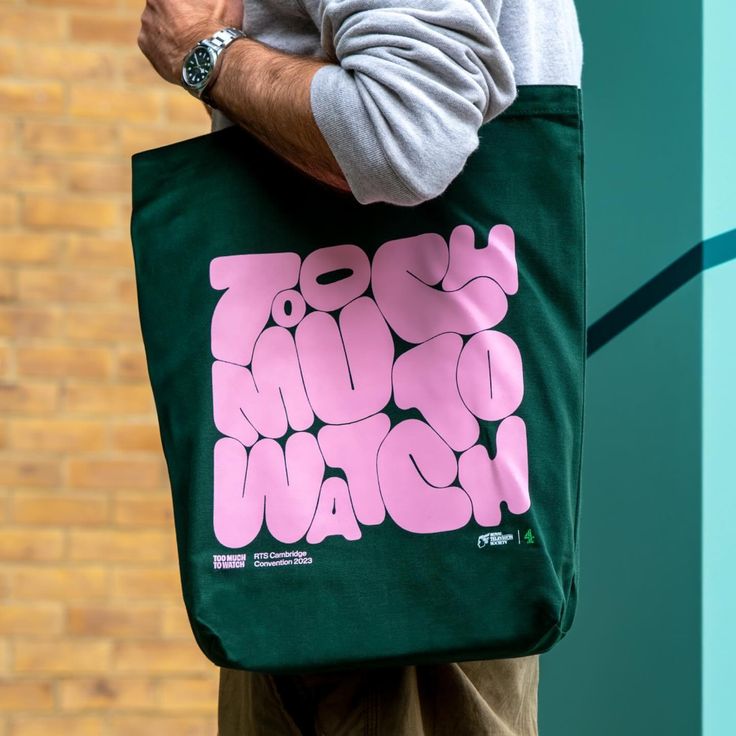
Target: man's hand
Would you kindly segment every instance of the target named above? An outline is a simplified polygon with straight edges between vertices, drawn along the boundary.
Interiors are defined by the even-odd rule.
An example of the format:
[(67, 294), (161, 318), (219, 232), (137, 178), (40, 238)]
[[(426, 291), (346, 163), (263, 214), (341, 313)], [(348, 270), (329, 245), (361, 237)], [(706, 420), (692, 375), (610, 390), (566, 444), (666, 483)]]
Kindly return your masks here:
[[(338, 189), (350, 192), (350, 187), (313, 117), (310, 100), (311, 80), (317, 70), (328, 62), (281, 52), (249, 38), (239, 40), (224, 52), (219, 73), (208, 94), (218, 108), (232, 121), (247, 129), (275, 152), (309, 175)], [(147, 0), (138, 41), (140, 48), (156, 70), (167, 82), (181, 84), (181, 68), (186, 55), (197, 42), (228, 26), (243, 27), (243, 0)]]
[(146, 5), (141, 17), (141, 27), (138, 38), (138, 44), (141, 50), (161, 77), (170, 83), (179, 84), (181, 77), (181, 68), (185, 56), (198, 41), (211, 35), (222, 28), (229, 26), (241, 28), (243, 21), (243, 0), (147, 0)]

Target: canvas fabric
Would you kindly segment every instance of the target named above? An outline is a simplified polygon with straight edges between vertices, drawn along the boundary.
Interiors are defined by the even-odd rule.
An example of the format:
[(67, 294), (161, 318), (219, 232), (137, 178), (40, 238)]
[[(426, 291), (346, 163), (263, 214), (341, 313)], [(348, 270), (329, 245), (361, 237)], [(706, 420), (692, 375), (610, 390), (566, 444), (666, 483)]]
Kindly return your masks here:
[(324, 672), (527, 657), (548, 650), (568, 632), (574, 616), (579, 568), (577, 551), (585, 350), (585, 240), (581, 91), (572, 85), (521, 85), (515, 103), (480, 130), (480, 145), (443, 195), (411, 208), (381, 203), (365, 205), (301, 173), (237, 126), (134, 156), (132, 233), (142, 334), (171, 485), (183, 596), (196, 641), (209, 658), (223, 668), (275, 674)]

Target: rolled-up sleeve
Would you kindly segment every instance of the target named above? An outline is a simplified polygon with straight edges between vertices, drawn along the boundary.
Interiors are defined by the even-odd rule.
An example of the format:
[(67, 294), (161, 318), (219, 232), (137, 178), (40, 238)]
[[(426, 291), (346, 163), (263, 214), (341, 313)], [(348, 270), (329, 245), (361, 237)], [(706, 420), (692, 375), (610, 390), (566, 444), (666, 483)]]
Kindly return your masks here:
[(516, 97), (512, 62), (500, 43), (497, 29), (481, 0), (320, 0), (317, 15), (323, 48), (339, 62), (322, 67), (313, 77), (310, 92), (313, 116), (359, 203), (383, 201), (410, 207), (440, 195), (462, 170), (469, 155), (477, 148), (479, 126), (501, 113)]

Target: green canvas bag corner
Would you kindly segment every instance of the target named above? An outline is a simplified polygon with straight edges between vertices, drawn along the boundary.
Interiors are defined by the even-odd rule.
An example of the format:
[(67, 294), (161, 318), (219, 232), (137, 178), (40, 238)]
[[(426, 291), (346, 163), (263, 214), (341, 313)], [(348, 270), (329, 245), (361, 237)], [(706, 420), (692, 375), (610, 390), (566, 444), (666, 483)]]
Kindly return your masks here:
[(585, 237), (581, 93), (577, 86), (519, 86), (516, 102), (480, 130), (480, 145), (443, 195), (411, 209), (382, 203), (365, 205), (304, 175), (237, 127), (134, 155), (132, 233), (142, 334), (171, 485), (183, 596), (196, 641), (216, 665), (276, 673), (513, 657), (545, 652), (565, 635), (573, 620), (576, 597), (585, 346)]

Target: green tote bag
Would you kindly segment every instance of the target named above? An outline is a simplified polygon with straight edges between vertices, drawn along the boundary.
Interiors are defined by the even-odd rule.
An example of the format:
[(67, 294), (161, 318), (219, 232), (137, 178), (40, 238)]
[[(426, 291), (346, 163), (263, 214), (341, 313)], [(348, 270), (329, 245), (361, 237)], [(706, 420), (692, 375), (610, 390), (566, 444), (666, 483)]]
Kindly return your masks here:
[(581, 91), (572, 85), (522, 85), (512, 106), (480, 129), (480, 145), (445, 193), (416, 207), (363, 204), (302, 174), (238, 126), (134, 155), (132, 233), (142, 334), (171, 486), (183, 596), (194, 635), (205, 655), (219, 666), (277, 673), (514, 657), (546, 651), (566, 634), (575, 610), (585, 341), (585, 248)]

